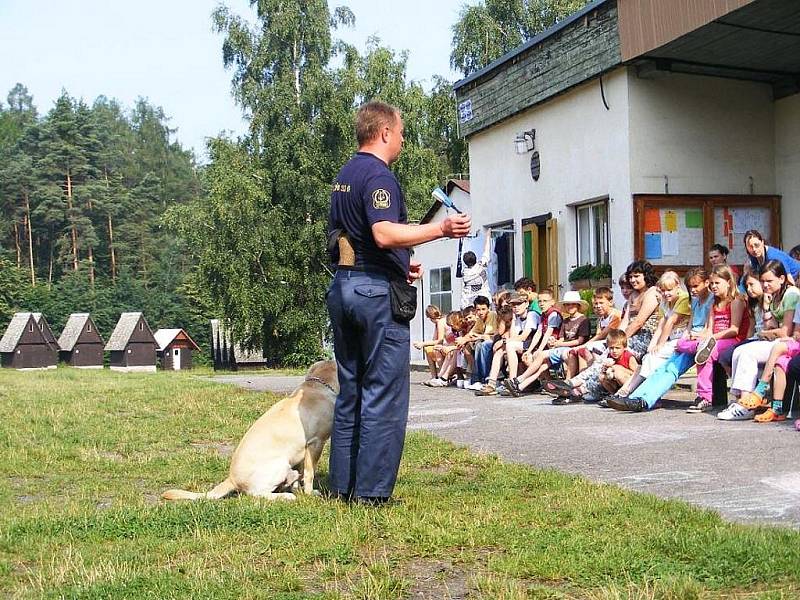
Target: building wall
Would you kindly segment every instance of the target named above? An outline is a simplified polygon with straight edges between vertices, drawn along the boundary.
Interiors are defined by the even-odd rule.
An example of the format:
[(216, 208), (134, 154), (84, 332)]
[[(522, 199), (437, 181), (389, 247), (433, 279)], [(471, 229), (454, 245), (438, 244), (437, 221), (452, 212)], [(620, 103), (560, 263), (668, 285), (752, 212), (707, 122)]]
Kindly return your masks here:
[(777, 101), (775, 105), (775, 164), (777, 193), (782, 195), (782, 239), (784, 248), (788, 250), (795, 245), (800, 244), (800, 235), (796, 228), (800, 220), (800, 93)]
[(775, 111), (771, 87), (765, 84), (693, 75), (672, 74), (654, 79), (639, 79), (632, 68), (629, 74), (631, 188), (633, 193), (665, 193), (665, 174), (669, 182), (669, 194), (750, 194), (751, 190), (749, 176), (753, 178), (754, 192), (758, 194), (776, 194), (775, 161)]
[(74, 367), (97, 366), (103, 366), (103, 345), (100, 343), (77, 343), (72, 352), (62, 353), (66, 355), (65, 362)]
[(174, 349), (179, 346), (181, 357), (180, 355), (181, 362), (180, 366), (181, 370), (187, 370), (192, 368), (192, 348), (181, 344), (177, 345), (171, 344), (162, 352), (159, 352), (159, 360), (161, 368), (165, 370), (173, 370), (174, 362)]
[[(474, 211), (473, 222), (477, 225), (488, 225), (513, 220), (516, 234), (515, 275), (519, 278), (523, 273), (521, 223), (523, 219), (551, 212), (559, 224), (559, 280), (565, 285), (570, 270), (577, 262), (576, 211), (568, 205), (605, 197), (610, 197), (609, 213), (612, 272), (620, 274), (633, 254), (631, 192), (630, 188), (628, 130), (628, 79), (626, 69), (621, 68), (603, 77), (605, 96), (609, 106), (607, 111), (602, 100), (599, 80), (590, 81), (573, 90), (469, 138), (471, 189)], [(538, 182), (533, 181), (530, 172), (531, 154), (515, 155), (513, 142), (516, 133), (536, 128), (536, 146), (541, 156), (541, 175)]]
[(57, 365), (57, 352), (44, 343), (40, 344), (19, 344), (13, 353), (2, 353), (2, 367), (18, 369), (52, 368)]

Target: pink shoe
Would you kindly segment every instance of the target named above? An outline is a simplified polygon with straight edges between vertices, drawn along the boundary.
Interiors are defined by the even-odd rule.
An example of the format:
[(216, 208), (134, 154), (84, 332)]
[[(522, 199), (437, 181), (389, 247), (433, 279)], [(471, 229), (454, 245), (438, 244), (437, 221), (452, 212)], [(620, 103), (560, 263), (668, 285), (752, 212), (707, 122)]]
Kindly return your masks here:
[(797, 419), (794, 424), (796, 430), (799, 431), (800, 431), (800, 419)]

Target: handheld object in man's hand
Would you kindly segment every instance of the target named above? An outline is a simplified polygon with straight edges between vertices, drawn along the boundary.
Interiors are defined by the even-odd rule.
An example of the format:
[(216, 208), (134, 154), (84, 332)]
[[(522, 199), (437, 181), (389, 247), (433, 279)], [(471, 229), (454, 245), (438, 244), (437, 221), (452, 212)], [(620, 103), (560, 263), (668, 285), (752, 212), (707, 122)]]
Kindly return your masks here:
[(462, 213), (462, 211), (456, 207), (450, 198), (441, 188), (437, 187), (432, 192), (432, 197), (440, 202), (448, 208), (455, 210), (457, 212)]

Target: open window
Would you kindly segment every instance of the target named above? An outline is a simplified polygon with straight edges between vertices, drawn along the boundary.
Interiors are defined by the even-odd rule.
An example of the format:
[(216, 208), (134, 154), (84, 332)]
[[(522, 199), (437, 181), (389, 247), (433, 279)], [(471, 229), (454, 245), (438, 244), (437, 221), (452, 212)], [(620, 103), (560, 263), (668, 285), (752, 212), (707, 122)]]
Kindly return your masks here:
[(577, 265), (599, 265), (610, 264), (609, 247), (608, 200), (606, 200), (575, 206), (576, 216), (577, 242)]

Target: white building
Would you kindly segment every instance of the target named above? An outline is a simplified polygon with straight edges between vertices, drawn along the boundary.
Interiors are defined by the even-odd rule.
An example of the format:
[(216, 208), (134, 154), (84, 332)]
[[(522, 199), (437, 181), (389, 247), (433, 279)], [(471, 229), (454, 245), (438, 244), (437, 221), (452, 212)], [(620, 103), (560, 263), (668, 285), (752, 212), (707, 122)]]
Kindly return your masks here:
[(800, 219), (800, 3), (793, 0), (736, 0), (695, 3), (672, 0), (594, 0), (587, 7), (456, 85), (461, 132), (469, 141), (473, 223), (484, 226), (506, 226), (513, 230), (513, 279), (528, 273), (541, 285), (565, 286), (570, 271), (579, 264), (611, 264), (615, 279), (633, 259), (646, 258), (656, 266), (681, 270), (704, 262), (709, 247), (716, 242), (732, 247), (732, 262), (743, 262), (742, 233), (751, 227), (762, 231), (772, 245), (787, 247), (800, 243), (800, 234), (794, 228)]

